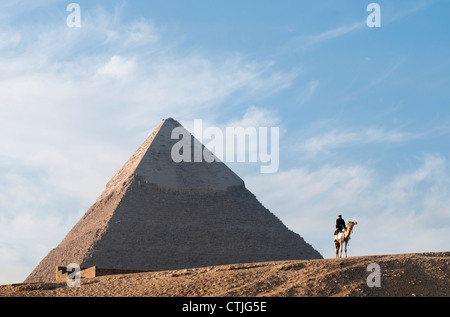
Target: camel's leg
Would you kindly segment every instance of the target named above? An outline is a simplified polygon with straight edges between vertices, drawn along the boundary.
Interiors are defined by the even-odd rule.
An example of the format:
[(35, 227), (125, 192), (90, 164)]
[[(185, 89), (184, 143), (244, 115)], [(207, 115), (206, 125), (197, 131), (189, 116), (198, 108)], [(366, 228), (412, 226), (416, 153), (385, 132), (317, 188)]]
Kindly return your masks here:
[(343, 245), (343, 241), (341, 239), (340, 246), (340, 258), (342, 258)]
[(346, 240), (345, 245), (345, 256), (347, 259), (347, 246), (348, 242)]
[(340, 244), (339, 241), (336, 240), (335, 242), (336, 252), (336, 258), (340, 258), (339, 257)]

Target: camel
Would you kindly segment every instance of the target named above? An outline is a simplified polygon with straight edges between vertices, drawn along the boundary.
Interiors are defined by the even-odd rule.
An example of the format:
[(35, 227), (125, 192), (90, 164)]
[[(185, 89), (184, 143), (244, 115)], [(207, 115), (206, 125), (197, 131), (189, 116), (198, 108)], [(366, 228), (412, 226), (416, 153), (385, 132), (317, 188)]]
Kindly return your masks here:
[[(334, 240), (336, 249), (336, 258), (342, 258), (342, 251), (343, 245), (345, 242), (345, 257), (347, 257), (347, 246), (350, 239), (350, 237), (353, 227), (358, 223), (355, 221), (349, 221), (347, 227), (347, 229), (343, 232), (341, 232), (336, 235)], [(340, 255), (339, 253), (340, 250)]]

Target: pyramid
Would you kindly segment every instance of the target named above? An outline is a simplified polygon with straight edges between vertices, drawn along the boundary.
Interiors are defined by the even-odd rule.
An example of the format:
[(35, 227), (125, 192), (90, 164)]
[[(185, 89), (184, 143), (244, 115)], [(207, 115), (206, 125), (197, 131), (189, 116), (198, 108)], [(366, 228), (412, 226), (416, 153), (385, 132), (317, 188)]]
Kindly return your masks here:
[(219, 160), (212, 162), (173, 162), (171, 155), (172, 146), (180, 140), (171, 138), (172, 129), (179, 127), (191, 137), (192, 154), (198, 141), (174, 119), (170, 118), (163, 121), (108, 183), (102, 194), (66, 236), (63, 241), (46, 256), (24, 282), (43, 282), (55, 280), (55, 268), (77, 262), (83, 269), (94, 266), (105, 269), (148, 271), (168, 270), (230, 264), (282, 260), (323, 258), (320, 254), (299, 235), (288, 229), (278, 218), (262, 205), (246, 187), (242, 179)]

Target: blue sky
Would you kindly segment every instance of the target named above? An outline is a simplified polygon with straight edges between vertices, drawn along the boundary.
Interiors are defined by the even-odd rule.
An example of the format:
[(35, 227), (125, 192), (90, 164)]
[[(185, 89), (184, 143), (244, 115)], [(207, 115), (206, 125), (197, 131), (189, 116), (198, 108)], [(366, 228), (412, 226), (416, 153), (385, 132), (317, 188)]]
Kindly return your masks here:
[(381, 7), (381, 28), (369, 28), (366, 24), (368, 1), (112, 1), (74, 1), (81, 6), (81, 28), (69, 28), (66, 24), (68, 1), (54, 0), (33, 1), (17, 0), (0, 4), (0, 273), (0, 284), (21, 282), (48, 252), (57, 245), (100, 194), (109, 180), (163, 118), (172, 116), (190, 129), (195, 119), (203, 119), (205, 125), (224, 127), (232, 125), (280, 126), (280, 168), (278, 173), (262, 175), (254, 164), (230, 164), (254, 194), (292, 230), (300, 234), (326, 257), (334, 257), (332, 234), (337, 213), (343, 213), (344, 219), (358, 221), (351, 244), (351, 255), (439, 251), (447, 251), (450, 238), (450, 75), (450, 7), (448, 1), (377, 1)]

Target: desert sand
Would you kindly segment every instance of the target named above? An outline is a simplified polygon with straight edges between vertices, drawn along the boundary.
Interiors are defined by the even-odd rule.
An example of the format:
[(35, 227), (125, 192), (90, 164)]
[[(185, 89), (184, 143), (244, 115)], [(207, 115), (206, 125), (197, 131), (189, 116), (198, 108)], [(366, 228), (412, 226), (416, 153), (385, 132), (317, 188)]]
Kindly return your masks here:
[[(379, 296), (386, 297), (446, 297), (450, 296), (450, 252), (431, 252), (423, 253), (366, 256), (337, 259), (297, 260), (253, 263), (216, 266), (178, 270), (103, 276), (89, 279), (82, 278), (80, 287), (69, 288), (65, 283), (26, 283), (0, 286), (0, 296), (7, 297), (367, 297)], [(379, 264), (381, 272), (380, 287), (368, 287), (367, 279), (371, 273), (366, 269), (371, 262)]]

